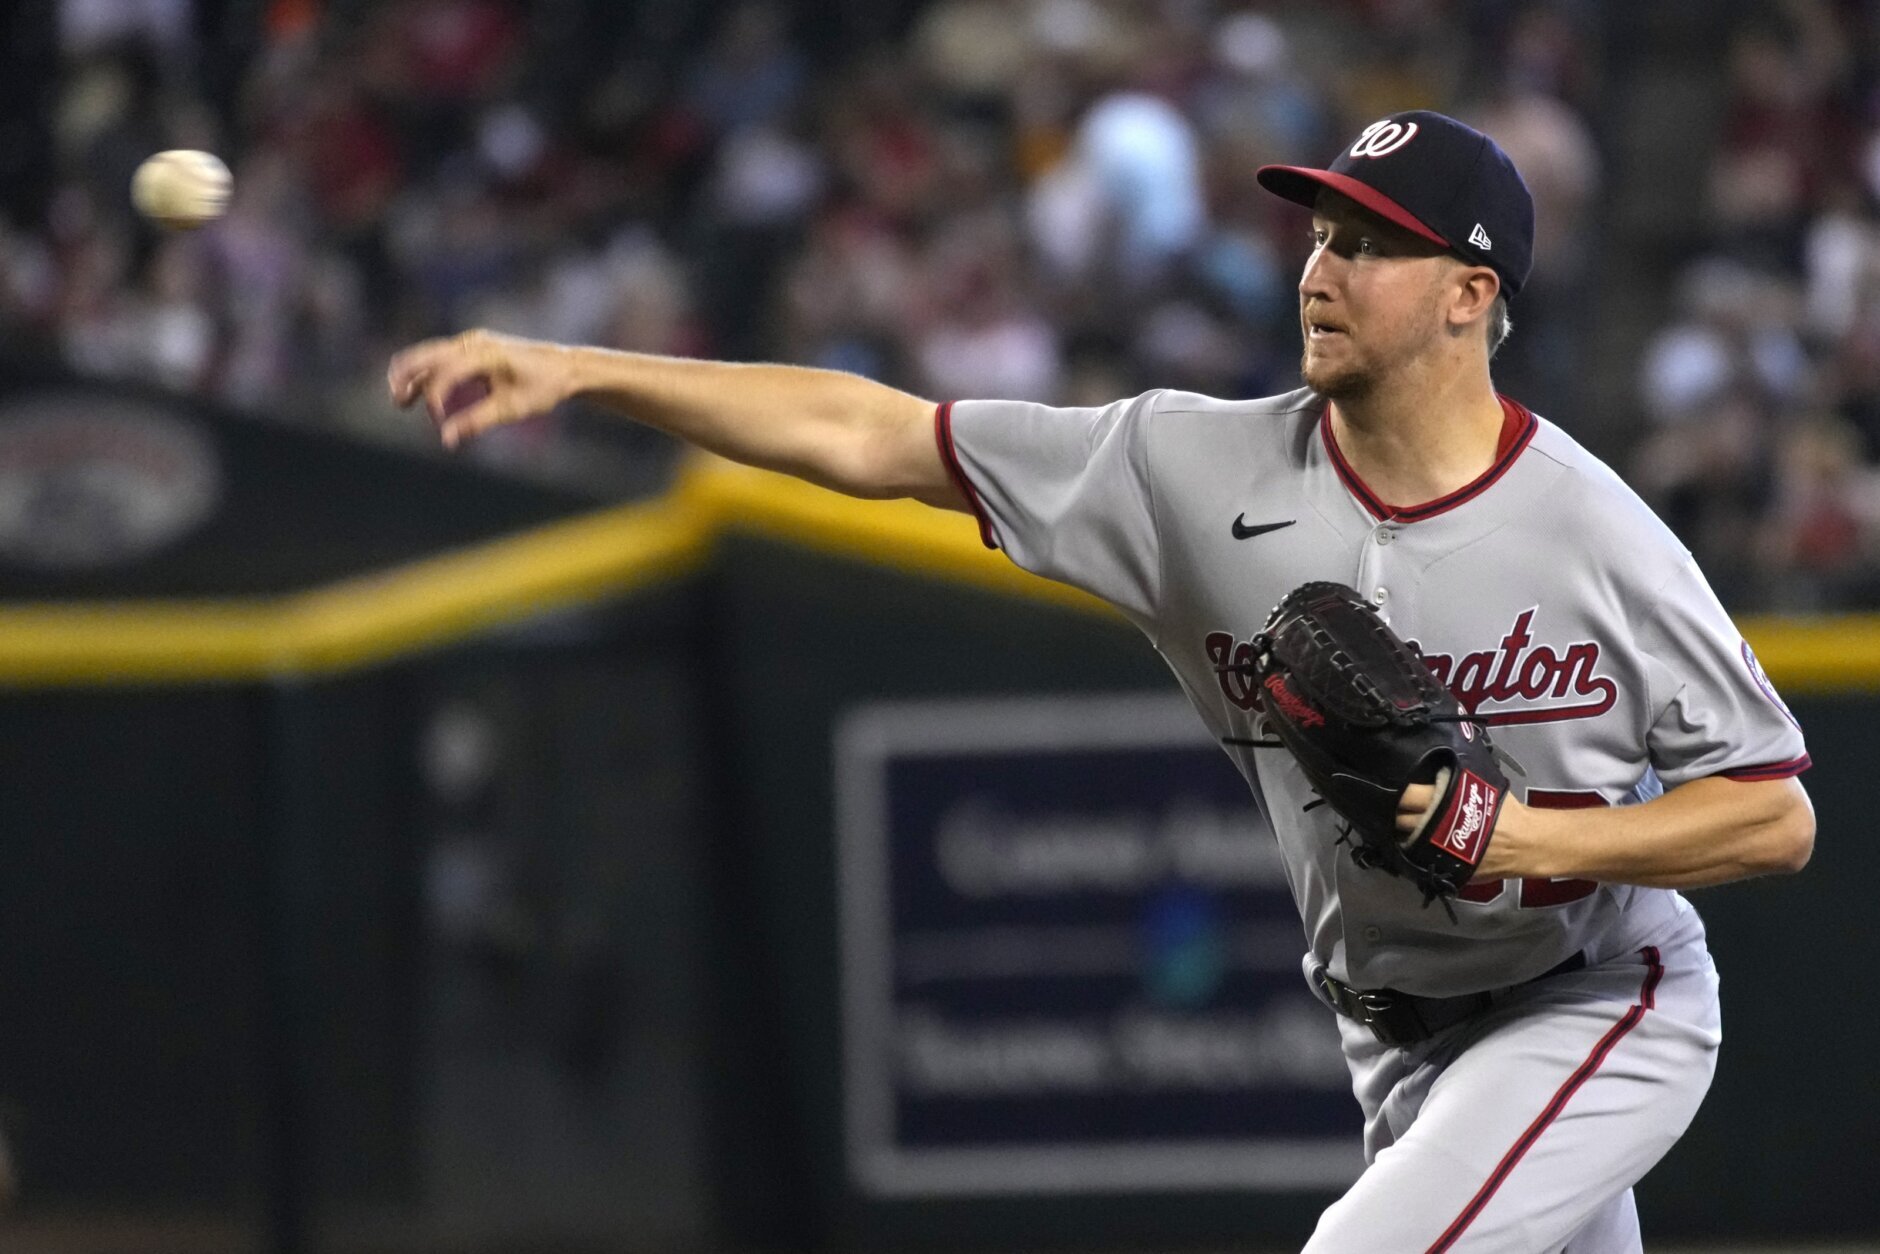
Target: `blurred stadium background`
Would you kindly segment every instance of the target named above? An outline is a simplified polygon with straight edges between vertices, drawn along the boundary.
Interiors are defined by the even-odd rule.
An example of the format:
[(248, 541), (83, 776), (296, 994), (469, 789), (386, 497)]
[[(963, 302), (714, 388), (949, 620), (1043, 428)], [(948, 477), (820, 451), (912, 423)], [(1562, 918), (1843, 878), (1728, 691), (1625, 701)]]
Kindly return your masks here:
[[(382, 395), (386, 356), (410, 339), (476, 325), (637, 350), (831, 365), (929, 394), (1095, 403), (1157, 385), (1250, 396), (1293, 386), (1303, 221), (1252, 183), (1262, 161), (1319, 161), (1368, 118), (1401, 107), (1440, 107), (1492, 132), (1525, 170), (1541, 215), (1537, 262), (1497, 379), (1620, 468), (1696, 552), (1812, 733), (1821, 848), (1805, 876), (1702, 894), (1726, 982), (1731, 1035), (1710, 1104), (1640, 1196), (1654, 1249), (1880, 1249), (1880, 1015), (1867, 995), (1872, 732), (1880, 702), (1880, 196), (1880, 5), (1854, 0), (9, 0), (0, 15), (0, 1130), (18, 1200), (0, 1222), (6, 1254), (218, 1251), (1253, 1250), (1297, 1248), (1338, 1177), (1354, 1123), (1319, 1022), (1297, 1020), (1296, 926), (1253, 842), (1211, 839), (1244, 818), (1213, 751), (1155, 732), (1118, 750), (1078, 737), (1123, 707), (1158, 727), (1172, 684), (1122, 623), (979, 552), (969, 521), (907, 505), (860, 506), (682, 455), (662, 438), (575, 407), (447, 458)], [(131, 169), (169, 146), (223, 154), (238, 186), (228, 218), (194, 235), (158, 235), (129, 210)], [(1084, 1048), (1128, 1052), (1135, 1086), (1075, 1071)]]

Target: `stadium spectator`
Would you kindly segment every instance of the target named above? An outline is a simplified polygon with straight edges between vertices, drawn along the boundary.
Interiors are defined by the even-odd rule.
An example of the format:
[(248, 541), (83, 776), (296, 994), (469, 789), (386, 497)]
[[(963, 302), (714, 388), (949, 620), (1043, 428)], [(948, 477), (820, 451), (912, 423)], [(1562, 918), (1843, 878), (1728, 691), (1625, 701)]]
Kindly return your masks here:
[(1714, 571), (1733, 561), (1739, 573), (1721, 592), (1739, 605), (1801, 611), (1880, 605), (1880, 546), (1876, 543), (1880, 474), (1880, 185), (1873, 157), (1880, 149), (1880, 67), (1860, 51), (1880, 30), (1871, 6), (1835, 6), (1820, 0), (1791, 0), (1750, 16), (1731, 34), (1721, 141), (1711, 161), (1705, 193), (1708, 213), (1666, 324), (1645, 349), (1639, 395), (1650, 426), (1630, 465), (1639, 487)]
[[(1691, 262), (1630, 358), (1590, 359), (1604, 286), (1592, 273), (1602, 209), (1617, 194), (1602, 148), (1613, 127), (1595, 9), (1579, 0), (1484, 6), (1456, 0), (1339, 0), (1311, 6), (1220, 0), (1148, 6), (1117, 0), (904, 0), (857, 24), (787, 0), (748, 0), (695, 13), (575, 0), (405, 0), (378, 6), (283, 0), (262, 7), (242, 57), (225, 67), (203, 42), (212, 26), (189, 0), (62, 0), (63, 48), (49, 213), (0, 228), (0, 326), (13, 346), (48, 345), (80, 368), (231, 400), (260, 414), (387, 436), (370, 398), (388, 347), (440, 328), (482, 322), (555, 339), (837, 366), (935, 394), (991, 393), (1086, 402), (1157, 384), (1244, 395), (1286, 387), (1296, 358), (1294, 281), (1306, 249), (1302, 218), (1249, 188), (1258, 163), (1303, 158), (1381, 109), (1428, 104), (1470, 118), (1518, 155), (1539, 203), (1536, 267), (1497, 375), (1571, 425), (1599, 376), (1633, 376), (1634, 449), (1607, 449), (1717, 571), (1740, 606), (1869, 604), (1879, 600), (1873, 502), (1880, 448), (1880, 66), (1862, 52), (1880, 32), (1873, 7), (1798, 0), (1745, 10), (1714, 77), (1721, 131), (1679, 253)], [(123, 191), (134, 161), (164, 146), (208, 146), (229, 156), (239, 188), (227, 220), (196, 237), (162, 240), (132, 218)], [(523, 474), (563, 473), (603, 496), (644, 489), (647, 466), (607, 481), (605, 469), (663, 455), (657, 442), (594, 456), (613, 428), (571, 414), (480, 453)], [(227, 88), (213, 94), (186, 67), (213, 63)]]

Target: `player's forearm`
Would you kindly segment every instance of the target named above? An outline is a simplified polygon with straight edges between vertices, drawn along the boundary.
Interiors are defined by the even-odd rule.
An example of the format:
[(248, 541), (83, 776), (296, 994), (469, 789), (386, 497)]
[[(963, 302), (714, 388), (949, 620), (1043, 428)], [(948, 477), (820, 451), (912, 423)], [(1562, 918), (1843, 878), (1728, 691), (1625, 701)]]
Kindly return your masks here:
[(927, 496), (929, 475), (910, 474), (892, 449), (904, 441), (910, 423), (930, 434), (932, 403), (856, 375), (805, 367), (690, 360), (583, 347), (563, 348), (566, 392), (603, 405), (709, 451), (746, 464), (787, 473), (852, 495), (872, 497)]
[(1798, 871), (1812, 852), (1814, 825), (1813, 810), (1801, 785), (1794, 779), (1748, 782), (1712, 777), (1689, 782), (1647, 803), (1625, 807), (1558, 810), (1509, 805), (1497, 826), (1479, 875), (1572, 878), (1670, 888), (1702, 887), (1754, 876)]

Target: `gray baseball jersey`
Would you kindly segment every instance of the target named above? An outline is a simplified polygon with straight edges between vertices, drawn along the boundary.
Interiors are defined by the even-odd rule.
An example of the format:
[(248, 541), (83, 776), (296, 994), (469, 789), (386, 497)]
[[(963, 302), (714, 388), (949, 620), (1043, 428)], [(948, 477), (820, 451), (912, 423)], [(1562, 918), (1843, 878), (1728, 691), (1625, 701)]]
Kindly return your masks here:
[[(1217, 736), (1257, 738), (1253, 681), (1235, 670), (1273, 605), (1303, 581), (1336, 579), (1364, 593), (1524, 768), (1511, 784), (1529, 805), (1624, 805), (1705, 775), (1776, 780), (1808, 766), (1800, 731), (1685, 550), (1620, 480), (1561, 431), (1509, 401), (1496, 460), (1478, 480), (1439, 500), (1404, 509), (1382, 503), (1341, 458), (1322, 399), (1307, 390), (1241, 403), (1163, 390), (1094, 410), (976, 401), (939, 407), (936, 423), (942, 455), (978, 516), (984, 538), (1031, 571), (1083, 588), (1117, 606), (1149, 636)], [(1306, 932), (1308, 982), (1324, 971), (1353, 986), (1435, 996), (1490, 993), (1492, 1008), (1411, 1047), (1387, 1046), (1341, 1015), (1341, 1041), (1365, 1119), (1366, 1173), (1321, 1219), (1305, 1254), (1467, 1251), (1638, 1254), (1642, 1247), (1630, 1188), (1684, 1130), (1708, 1087), (1720, 1038), (1716, 977), (1696, 912), (1673, 891), (1566, 879), (1467, 884), (1453, 921), (1405, 881), (1354, 866), (1288, 754), (1238, 748), (1234, 756), (1277, 835)]]
[[(1403, 510), (1381, 503), (1339, 455), (1323, 399), (1304, 389), (1274, 398), (1233, 403), (1164, 389), (1093, 410), (980, 400), (943, 406), (937, 417), (943, 453), (975, 507), (985, 539), (1028, 570), (1079, 587), (1115, 605), (1151, 638), (1209, 728), (1222, 737), (1256, 736), (1253, 681), (1222, 667), (1249, 656), (1249, 640), (1285, 593), (1309, 579), (1343, 581), (1370, 598), (1399, 634), (1417, 643), (1466, 708), (1484, 717), (1523, 771), (1511, 784), (1530, 805), (1624, 804), (1705, 775), (1761, 780), (1795, 774), (1808, 765), (1800, 731), (1684, 548), (1617, 476), (1559, 429), (1509, 401), (1499, 457), (1480, 479), (1439, 500)], [(1631, 949), (1670, 927), (1683, 907), (1672, 891), (1570, 880), (1468, 885), (1454, 923), (1405, 881), (1356, 867), (1334, 839), (1335, 815), (1303, 808), (1313, 797), (1289, 754), (1242, 749), (1234, 755), (1278, 836), (1312, 955), (1346, 983), (1442, 997), (1534, 978), (1589, 945)]]

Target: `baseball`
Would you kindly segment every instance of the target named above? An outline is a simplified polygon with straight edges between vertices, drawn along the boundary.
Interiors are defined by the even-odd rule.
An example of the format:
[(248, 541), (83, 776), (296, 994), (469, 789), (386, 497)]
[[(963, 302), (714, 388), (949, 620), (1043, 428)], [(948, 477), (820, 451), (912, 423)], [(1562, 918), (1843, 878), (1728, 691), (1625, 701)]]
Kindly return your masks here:
[(138, 211), (149, 219), (171, 229), (194, 229), (220, 217), (228, 204), (232, 183), (230, 171), (217, 156), (196, 150), (166, 150), (150, 157), (137, 168), (131, 184), (131, 198)]

